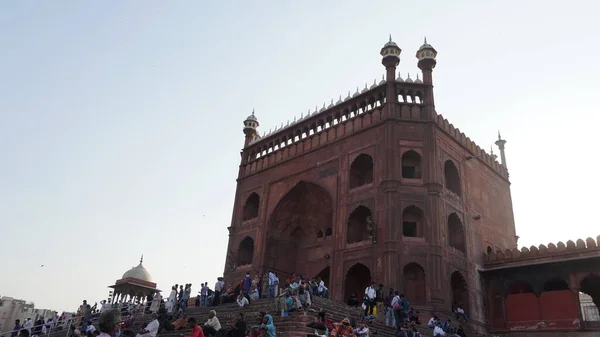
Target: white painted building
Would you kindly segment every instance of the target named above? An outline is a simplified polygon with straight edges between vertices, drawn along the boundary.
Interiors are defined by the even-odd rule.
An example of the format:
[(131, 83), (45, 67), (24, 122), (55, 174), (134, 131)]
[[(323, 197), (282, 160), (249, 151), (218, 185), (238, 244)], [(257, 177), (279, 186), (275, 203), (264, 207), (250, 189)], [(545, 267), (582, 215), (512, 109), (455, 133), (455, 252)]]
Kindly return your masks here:
[(46, 320), (54, 315), (54, 311), (46, 309), (35, 309), (34, 303), (32, 302), (27, 303), (25, 300), (15, 299), (11, 297), (3, 296), (0, 299), (0, 333), (8, 332), (12, 330), (14, 326), (15, 320), (19, 319), (22, 325), (27, 318), (31, 318), (34, 322), (41, 316)]

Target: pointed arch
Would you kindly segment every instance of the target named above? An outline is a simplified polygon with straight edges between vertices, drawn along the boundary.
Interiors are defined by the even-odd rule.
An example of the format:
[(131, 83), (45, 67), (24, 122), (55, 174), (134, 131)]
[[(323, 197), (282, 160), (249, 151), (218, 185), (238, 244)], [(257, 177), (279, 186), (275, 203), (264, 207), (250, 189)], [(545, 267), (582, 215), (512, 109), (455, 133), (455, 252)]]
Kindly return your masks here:
[(415, 262), (411, 262), (403, 268), (403, 294), (409, 294), (411, 303), (418, 305), (426, 305), (426, 283), (425, 272), (422, 266)]
[(252, 264), (253, 259), (254, 247), (254, 241), (251, 237), (247, 236), (240, 242), (238, 250), (237, 266), (247, 265)]
[(461, 196), (461, 184), (459, 171), (457, 167), (452, 160), (447, 160), (444, 164), (444, 169), (445, 185), (446, 189), (447, 189), (458, 196)]
[(456, 213), (451, 213), (448, 218), (447, 231), (448, 229), (448, 245), (461, 252), (466, 254), (465, 234), (462, 222)]
[(308, 272), (308, 263), (306, 254), (301, 253), (303, 247), (314, 244), (316, 234), (320, 229), (332, 227), (333, 211), (333, 202), (330, 194), (324, 187), (310, 182), (301, 181), (292, 188), (280, 199), (270, 217), (270, 222), (267, 231), (268, 235), (264, 260), (267, 264), (263, 267), (289, 273), (295, 272), (304, 274)]
[(326, 287), (329, 287), (330, 285), (330, 267), (328, 266), (319, 272), (315, 278), (319, 278), (324, 281)]
[(406, 179), (421, 179), (421, 173), (422, 169), (421, 167), (422, 163), (422, 159), (420, 154), (413, 150), (408, 151), (404, 152), (401, 158), (402, 162), (402, 177)]
[(424, 219), (424, 212), (419, 208), (412, 205), (407, 207), (403, 210), (402, 217), (402, 232), (404, 237), (423, 237), (423, 231), (425, 222)]
[(245, 221), (253, 219), (258, 217), (260, 203), (260, 199), (258, 195), (259, 194), (252, 192), (248, 197), (244, 205), (243, 212), (243, 221)]
[(368, 217), (372, 216), (371, 210), (365, 206), (359, 206), (351, 213), (348, 219), (347, 226), (347, 243), (361, 242), (369, 239), (369, 230), (367, 222)]
[(450, 280), (452, 292), (452, 306), (460, 306), (464, 308), (468, 312), (469, 303), (467, 282), (463, 276), (459, 271), (455, 271), (451, 276), (451, 280)]
[(349, 175), (349, 187), (350, 189), (369, 184), (373, 182), (373, 161), (372, 157), (366, 154), (361, 154), (356, 157), (350, 166)]
[(346, 274), (344, 285), (344, 301), (348, 299), (350, 295), (355, 294), (360, 299), (364, 293), (365, 289), (370, 285), (371, 281), (371, 273), (369, 268), (363, 264), (357, 263), (350, 268)]

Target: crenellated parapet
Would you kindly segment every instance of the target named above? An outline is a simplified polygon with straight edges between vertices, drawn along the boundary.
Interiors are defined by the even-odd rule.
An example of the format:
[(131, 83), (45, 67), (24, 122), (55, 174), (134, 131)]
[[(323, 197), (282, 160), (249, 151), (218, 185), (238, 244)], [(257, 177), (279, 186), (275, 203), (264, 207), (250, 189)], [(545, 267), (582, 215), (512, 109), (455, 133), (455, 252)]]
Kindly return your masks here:
[(437, 120), (436, 120), (438, 127), (469, 151), (472, 155), (474, 157), (482, 161), (501, 176), (508, 180), (509, 176), (507, 169), (497, 161), (497, 157), (492, 154), (489, 154), (474, 142), (462, 132), (441, 115), (437, 113)]
[(600, 235), (594, 239), (590, 237), (585, 240), (581, 239), (574, 241), (570, 240), (565, 243), (559, 241), (557, 244), (551, 243), (547, 245), (540, 244), (539, 246), (523, 247), (520, 249), (507, 250), (503, 251), (499, 250), (485, 255), (485, 262), (486, 266), (493, 266), (510, 262), (526, 262), (530, 263), (534, 260), (544, 261), (550, 259), (558, 259), (570, 257), (573, 255), (580, 257), (586, 256), (595, 257), (600, 257)]

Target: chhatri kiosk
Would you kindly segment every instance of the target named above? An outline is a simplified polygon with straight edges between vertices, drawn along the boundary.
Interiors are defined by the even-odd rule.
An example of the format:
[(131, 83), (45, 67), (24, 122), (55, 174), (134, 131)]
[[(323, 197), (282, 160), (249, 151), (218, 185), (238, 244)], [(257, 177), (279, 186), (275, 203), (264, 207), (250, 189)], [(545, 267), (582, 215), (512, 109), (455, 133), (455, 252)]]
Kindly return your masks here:
[(139, 265), (132, 268), (123, 274), (122, 278), (116, 281), (114, 285), (108, 287), (114, 289), (113, 293), (112, 303), (131, 301), (135, 302), (137, 301), (144, 302), (148, 296), (154, 296), (155, 292), (160, 292), (160, 290), (156, 288), (156, 283), (152, 282), (152, 278), (150, 274), (143, 265), (143, 254), (142, 256)]

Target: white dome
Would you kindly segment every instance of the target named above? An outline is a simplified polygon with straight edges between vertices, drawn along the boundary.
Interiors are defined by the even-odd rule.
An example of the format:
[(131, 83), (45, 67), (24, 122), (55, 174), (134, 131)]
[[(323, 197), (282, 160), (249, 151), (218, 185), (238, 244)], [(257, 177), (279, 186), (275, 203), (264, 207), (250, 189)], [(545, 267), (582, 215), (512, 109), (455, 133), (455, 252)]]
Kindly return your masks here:
[(148, 271), (145, 269), (141, 262), (140, 263), (137, 267), (135, 267), (124, 273), (122, 279), (128, 278), (132, 278), (149, 282), (152, 282), (152, 278)]

